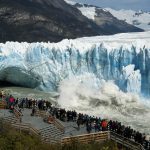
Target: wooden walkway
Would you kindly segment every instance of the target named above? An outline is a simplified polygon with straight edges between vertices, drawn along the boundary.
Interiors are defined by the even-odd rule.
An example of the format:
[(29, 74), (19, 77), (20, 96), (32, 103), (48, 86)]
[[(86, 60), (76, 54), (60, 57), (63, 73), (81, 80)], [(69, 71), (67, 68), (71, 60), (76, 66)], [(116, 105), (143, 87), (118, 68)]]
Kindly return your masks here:
[[(11, 127), (13, 127), (19, 130), (27, 131), (31, 134), (33, 134), (40, 137), (43, 142), (48, 143), (61, 143), (62, 145), (66, 144), (70, 144), (73, 141), (75, 141), (83, 143), (89, 143), (94, 141), (97, 142), (101, 142), (107, 140), (112, 140), (125, 147), (129, 150), (144, 150), (144, 148), (140, 144), (133, 141), (115, 133), (110, 131), (100, 132), (88, 134), (84, 134), (75, 136), (64, 137), (65, 133), (65, 126), (59, 120), (55, 118), (53, 124), (49, 125), (46, 127), (38, 130), (29, 123), (22, 123), (21, 121), (22, 115), (15, 107), (14, 112), (14, 116), (8, 116), (10, 117), (1, 118), (6, 122), (7, 122), (13, 126)], [(38, 111), (38, 112), (37, 116), (44, 117), (46, 116), (46, 112), (42, 111)]]
[(106, 131), (104, 132), (100, 132), (88, 134), (81, 135), (77, 136), (67, 137), (62, 139), (61, 142), (62, 145), (67, 144), (71, 144), (72, 142), (89, 143), (94, 141), (95, 142), (99, 142), (107, 140), (112, 140), (119, 144), (120, 144), (124, 147), (125, 147), (129, 150), (145, 150), (141, 144), (140, 146), (140, 144), (133, 141), (122, 136), (110, 131)]
[(15, 117), (17, 116), (13, 117), (15, 116), (11, 116), (3, 118), (2, 117), (2, 121), (8, 123), (14, 128), (19, 130), (19, 131), (23, 130), (21, 131), (27, 131), (32, 134), (37, 135), (38, 135), (39, 137), (40, 133), (38, 130), (31, 126), (31, 124), (27, 123), (23, 123), (19, 121), (21, 120)]

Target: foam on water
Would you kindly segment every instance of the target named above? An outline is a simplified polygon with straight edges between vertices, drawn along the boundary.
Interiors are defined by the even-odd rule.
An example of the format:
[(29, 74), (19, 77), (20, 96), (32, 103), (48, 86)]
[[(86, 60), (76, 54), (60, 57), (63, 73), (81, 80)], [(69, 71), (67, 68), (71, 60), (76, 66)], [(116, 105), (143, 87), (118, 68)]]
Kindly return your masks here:
[(66, 108), (67, 109), (76, 110), (79, 112), (106, 118), (120, 121), (124, 124), (128, 126), (128, 125), (132, 127), (137, 130), (140, 130), (141, 132), (150, 133), (150, 104), (149, 102), (145, 100), (141, 100), (141, 97), (135, 94), (122, 92), (114, 83), (113, 81), (107, 81), (97, 79), (93, 74), (86, 74), (78, 76), (71, 77), (73, 78), (63, 80), (60, 85), (60, 96), (58, 100), (58, 104), (62, 107)]

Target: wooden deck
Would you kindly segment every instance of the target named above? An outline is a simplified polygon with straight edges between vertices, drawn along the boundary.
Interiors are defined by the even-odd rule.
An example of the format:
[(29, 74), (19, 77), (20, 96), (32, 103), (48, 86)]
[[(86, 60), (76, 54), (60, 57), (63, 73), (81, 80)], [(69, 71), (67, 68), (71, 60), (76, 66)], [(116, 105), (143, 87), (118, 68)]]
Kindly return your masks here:
[[(144, 150), (144, 148), (140, 144), (133, 141), (115, 133), (110, 131), (100, 132), (92, 133), (88, 134), (84, 134), (79, 131), (76, 129), (74, 129), (78, 135), (74, 135), (74, 136), (66, 134), (65, 130), (70, 127), (68, 127), (64, 125), (61, 121), (55, 118), (54, 123), (52, 124), (43, 123), (45, 124), (43, 125), (47, 127), (39, 128), (41, 129), (36, 128), (35, 124), (31, 123), (37, 120), (34, 120), (40, 116), (41, 120), (43, 119), (41, 117), (44, 117), (45, 116), (45, 112), (42, 111), (42, 112), (39, 111), (37, 117), (36, 116), (34, 117), (29, 116), (30, 113), (28, 112), (28, 117), (26, 113), (25, 116), (22, 116), (22, 112), (21, 114), (15, 107), (14, 111), (14, 115), (6, 117), (3, 117), (2, 120), (3, 120), (11, 125), (15, 128), (21, 131), (21, 130), (29, 132), (30, 134), (34, 134), (40, 137), (43, 142), (50, 143), (61, 143), (62, 145), (66, 144), (70, 144), (74, 141), (82, 143), (89, 143), (94, 141), (95, 142), (101, 142), (107, 140), (112, 140), (119, 144), (120, 144), (124, 147), (129, 150)], [(19, 121), (24, 117), (32, 119), (32, 122), (30, 123)], [(31, 111), (32, 110), (28, 110), (26, 111)], [(67, 136), (67, 137), (64, 136), (68, 135)], [(70, 133), (72, 132), (71, 130)]]

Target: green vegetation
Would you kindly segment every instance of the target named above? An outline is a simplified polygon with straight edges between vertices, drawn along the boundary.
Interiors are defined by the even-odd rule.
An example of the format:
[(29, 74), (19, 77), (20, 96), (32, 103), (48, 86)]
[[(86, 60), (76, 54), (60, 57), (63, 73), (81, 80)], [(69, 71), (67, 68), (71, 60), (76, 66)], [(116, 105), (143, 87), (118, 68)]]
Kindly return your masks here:
[(110, 141), (101, 142), (103, 143), (98, 143), (92, 142), (88, 144), (84, 144), (73, 142), (72, 143), (68, 145), (64, 145), (61, 150), (118, 150), (117, 145), (117, 144), (109, 140)]
[(94, 143), (94, 142), (87, 144), (82, 144), (75, 141), (72, 141), (72, 143), (68, 145), (61, 146), (60, 144), (53, 144), (53, 145), (42, 143), (38, 137), (29, 134), (29, 133), (21, 131), (16, 130), (9, 125), (0, 121), (0, 150), (118, 150), (117, 146), (114, 142), (110, 141), (106, 141), (102, 143)]

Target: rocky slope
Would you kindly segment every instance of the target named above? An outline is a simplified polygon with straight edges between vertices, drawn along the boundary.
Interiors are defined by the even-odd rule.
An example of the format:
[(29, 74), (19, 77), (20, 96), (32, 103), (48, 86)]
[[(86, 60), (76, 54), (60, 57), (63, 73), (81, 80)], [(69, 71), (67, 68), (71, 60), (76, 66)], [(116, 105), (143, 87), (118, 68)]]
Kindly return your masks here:
[[(102, 26), (98, 25), (91, 20), (82, 15), (80, 11), (74, 7), (68, 4), (62, 0), (0, 0), (0, 42), (11, 41), (28, 41), (26, 42), (49, 41), (54, 42), (59, 41), (65, 38), (74, 38), (78, 37), (87, 36), (118, 33), (119, 32), (142, 31), (141, 29), (130, 26), (126, 24), (123, 25), (126, 30), (116, 28), (112, 26), (107, 23), (108, 19)], [(112, 29), (108, 31), (108, 27)]]
[[(72, 0), (64, 0), (68, 3), (74, 6), (80, 10), (84, 16), (88, 17), (90, 19), (95, 20), (93, 21), (97, 22), (97, 19), (101, 19), (102, 17), (102, 13), (103, 15), (104, 13), (107, 20), (107, 16), (111, 18), (112, 18), (112, 14), (114, 19), (115, 16), (119, 21), (120, 19), (120, 23), (126, 22), (127, 23), (131, 25), (135, 26), (142, 29), (146, 31), (149, 31), (150, 29), (150, 12), (148, 11), (139, 10), (137, 11), (129, 9), (131, 8), (126, 9), (114, 10), (116, 9), (108, 8), (102, 8), (98, 6), (90, 5), (88, 4), (76, 3), (76, 1)], [(109, 20), (108, 18), (109, 25), (111, 19)], [(111, 22), (115, 24), (116, 20), (115, 22)], [(100, 13), (101, 15), (99, 15)], [(122, 22), (121, 21), (122, 19)]]
[(89, 20), (85, 17), (76, 9), (67, 4), (62, 0), (6, 0), (0, 0), (0, 42), (11, 41), (26, 41), (30, 42), (37, 41), (58, 41), (64, 38), (74, 38), (84, 36), (96, 35), (100, 33), (105, 33), (105, 32), (99, 29), (93, 22)]

